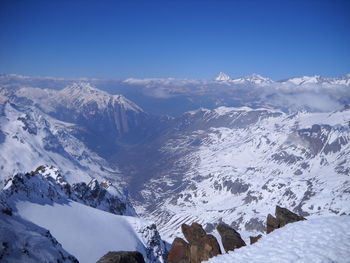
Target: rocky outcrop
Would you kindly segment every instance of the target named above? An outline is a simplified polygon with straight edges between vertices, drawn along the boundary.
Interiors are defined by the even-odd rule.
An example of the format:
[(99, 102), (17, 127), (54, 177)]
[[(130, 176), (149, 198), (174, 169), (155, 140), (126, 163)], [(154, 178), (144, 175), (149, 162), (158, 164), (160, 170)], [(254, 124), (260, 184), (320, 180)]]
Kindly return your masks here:
[(201, 225), (195, 222), (193, 222), (190, 226), (186, 224), (182, 224), (181, 228), (184, 235), (187, 241), (191, 244), (198, 244), (201, 240), (206, 234), (205, 230), (203, 229)]
[(267, 228), (266, 230), (267, 234), (268, 234), (274, 230), (278, 228), (279, 228), (277, 219), (275, 217), (270, 214), (268, 214), (267, 219), (267, 223), (266, 221)]
[(186, 239), (189, 243), (180, 238), (176, 238), (173, 243), (168, 258), (168, 263), (200, 263), (220, 254), (221, 254), (219, 243), (213, 235), (208, 235), (200, 224), (194, 222), (190, 225), (183, 224), (181, 227), (184, 235)]
[(51, 201), (62, 202), (62, 200), (69, 199), (97, 209), (118, 215), (136, 216), (136, 213), (129, 200), (127, 194), (122, 192), (122, 188), (114, 185), (108, 181), (99, 182), (95, 179), (91, 180), (88, 184), (84, 182), (69, 184), (61, 174), (59, 170), (52, 166), (39, 166), (36, 170), (25, 174), (19, 173), (8, 179), (4, 185), (7, 185), (5, 194), (8, 196), (14, 195), (15, 193), (22, 192), (29, 198), (44, 198), (48, 197)]
[(234, 251), (236, 249), (246, 245), (245, 243), (238, 232), (229, 226), (223, 223), (220, 223), (217, 227), (217, 229), (221, 237), (223, 246), (226, 252), (230, 251)]
[(253, 244), (257, 242), (262, 236), (260, 233), (259, 235), (255, 236), (250, 236), (250, 244)]
[(169, 251), (167, 262), (170, 263), (190, 263), (190, 247), (188, 243), (182, 239), (177, 237), (177, 238), (174, 239), (170, 252)]
[(146, 258), (152, 262), (165, 262), (167, 257), (168, 252), (167, 245), (161, 238), (161, 237), (157, 229), (155, 224), (151, 224), (141, 228), (137, 230), (141, 235), (143, 241), (146, 246)]
[(145, 263), (143, 256), (140, 252), (135, 251), (135, 252), (124, 251), (121, 251), (117, 252), (109, 252), (96, 262), (99, 263)]
[(267, 223), (266, 221), (267, 228), (266, 230), (267, 234), (268, 234), (275, 230), (284, 226), (289, 223), (298, 222), (296, 221), (306, 220), (305, 218), (296, 214), (292, 212), (286, 208), (283, 208), (279, 206), (276, 206), (275, 215), (275, 217), (270, 214), (267, 217)]
[(285, 208), (284, 208), (277, 206), (276, 205), (276, 210), (275, 212), (276, 218), (279, 224), (279, 227), (282, 227), (289, 223), (298, 222), (296, 221), (306, 220), (305, 218), (296, 214)]

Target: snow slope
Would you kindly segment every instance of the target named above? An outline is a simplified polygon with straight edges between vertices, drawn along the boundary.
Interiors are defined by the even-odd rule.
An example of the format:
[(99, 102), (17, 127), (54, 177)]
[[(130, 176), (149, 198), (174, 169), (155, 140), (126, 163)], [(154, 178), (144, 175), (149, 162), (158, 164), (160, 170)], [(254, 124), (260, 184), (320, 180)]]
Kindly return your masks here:
[[(75, 263), (78, 262), (74, 256), (70, 255), (50, 233), (47, 229), (42, 228), (15, 215), (9, 216), (0, 211), (0, 261), (3, 263), (16, 263), (23, 262), (27, 263), (50, 262)], [(3, 203), (0, 203), (0, 207), (2, 208)]]
[(307, 263), (311, 262), (334, 263), (332, 262), (343, 263), (350, 262), (350, 216), (334, 216), (332, 217), (325, 217), (312, 219), (289, 224), (282, 228), (278, 229), (266, 236), (260, 239), (257, 243), (243, 247), (227, 254), (218, 256), (207, 261), (211, 263), (221, 263), (229, 262), (252, 263), (271, 262), (282, 263), (303, 262)]
[(53, 203), (52, 205), (47, 204), (43, 205), (25, 201), (16, 203), (16, 207), (19, 215), (23, 218), (49, 230), (53, 236), (57, 239), (68, 252), (76, 257), (81, 262), (94, 263), (105, 254), (110, 251), (140, 251), (146, 258), (146, 247), (139, 232), (138, 234), (135, 229), (143, 229), (147, 224), (140, 219), (134, 217), (120, 216), (109, 213), (72, 201), (66, 204)]
[[(73, 255), (81, 262), (95, 262), (109, 251), (138, 251), (143, 254), (146, 262), (163, 262), (166, 251), (165, 243), (161, 240), (155, 226), (137, 217), (126, 216), (125, 214), (132, 214), (128, 203), (126, 203), (117, 196), (111, 196), (116, 190), (105, 182), (99, 183), (94, 179), (89, 185), (81, 183), (71, 185), (65, 181), (61, 175), (56, 173), (56, 169), (46, 168), (40, 168), (33, 172), (25, 174), (17, 174), (10, 179), (0, 193), (1, 218), (0, 237), (0, 243), (12, 248), (4, 257), (7, 261), (14, 256), (26, 256), (18, 252), (22, 246), (21, 242), (16, 240), (15, 236), (21, 235), (28, 238), (32, 235), (44, 233), (52, 244), (42, 238), (38, 239), (44, 242), (42, 250), (49, 257), (54, 258), (56, 253), (62, 250), (66, 256)], [(28, 253), (34, 258), (41, 254), (41, 250), (35, 242)], [(11, 228), (17, 224), (19, 227)]]

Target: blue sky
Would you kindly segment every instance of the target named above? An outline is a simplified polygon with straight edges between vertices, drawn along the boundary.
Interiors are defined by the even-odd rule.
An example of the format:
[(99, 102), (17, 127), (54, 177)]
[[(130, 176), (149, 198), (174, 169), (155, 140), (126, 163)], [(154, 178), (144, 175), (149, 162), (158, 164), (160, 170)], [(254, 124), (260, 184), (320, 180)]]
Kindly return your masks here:
[(19, 0), (0, 0), (0, 73), (12, 73), (39, 76), (112, 78), (119, 79), (130, 77), (166, 77), (208, 79), (214, 77), (219, 71), (223, 71), (234, 77), (257, 73), (276, 80), (294, 76), (307, 75), (339, 76), (350, 72), (350, 1), (344, 0), (327, 1), (323, 0), (302, 1), (292, 0), (268, 1), (247, 0), (235, 1), (222, 0), (146, 1), (88, 1), (61, 0), (55, 1)]

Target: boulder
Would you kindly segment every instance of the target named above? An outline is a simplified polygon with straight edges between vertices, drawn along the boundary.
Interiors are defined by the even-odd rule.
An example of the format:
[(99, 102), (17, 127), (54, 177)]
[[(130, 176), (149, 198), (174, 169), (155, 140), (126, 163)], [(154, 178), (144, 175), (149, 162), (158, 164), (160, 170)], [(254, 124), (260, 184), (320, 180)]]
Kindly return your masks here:
[(209, 260), (211, 258), (220, 254), (221, 254), (221, 252), (219, 244), (216, 239), (213, 235), (206, 235), (201, 238), (200, 243), (196, 244), (190, 244), (190, 255), (191, 263), (198, 263)]
[(259, 235), (255, 236), (250, 236), (250, 244), (253, 244), (257, 242), (262, 236), (260, 233)]
[(246, 245), (245, 243), (238, 232), (229, 226), (223, 223), (220, 223), (217, 227), (217, 229), (221, 237), (223, 246), (226, 252), (230, 251), (234, 251), (236, 249)]
[(270, 233), (274, 230), (282, 227), (289, 223), (298, 222), (296, 221), (306, 220), (305, 218), (296, 214), (292, 212), (286, 208), (283, 208), (279, 206), (276, 206), (275, 213), (276, 218), (275, 216), (274, 218), (270, 213), (267, 217), (267, 223), (266, 221), (267, 229), (266, 231), (268, 235)]
[(268, 214), (267, 219), (266, 226), (267, 224), (267, 231), (266, 229), (267, 234), (271, 233), (273, 231), (278, 228), (279, 228), (279, 226), (278, 222), (276, 218), (270, 214)]
[(99, 263), (145, 263), (143, 256), (140, 252), (134, 251), (136, 252), (123, 251), (120, 251), (116, 252), (109, 252), (96, 262)]
[(182, 239), (180, 238), (175, 238), (172, 244), (171, 249), (169, 252), (167, 262), (170, 263), (190, 263), (190, 247), (188, 243)]
[(201, 225), (195, 222), (193, 222), (190, 226), (186, 224), (182, 224), (181, 229), (182, 227), (182, 231), (187, 241), (191, 244), (199, 244), (202, 237), (206, 235), (206, 233)]
[(207, 235), (206, 233), (200, 224), (194, 222), (190, 225), (182, 224), (182, 230), (185, 237), (189, 243), (186, 243), (183, 239), (179, 238), (175, 238), (168, 256), (167, 262), (172, 263), (198, 263), (209, 260), (211, 258), (221, 253), (220, 247), (218, 242), (216, 238), (212, 235)]
[(305, 218), (296, 214), (285, 208), (284, 208), (277, 206), (276, 205), (275, 215), (279, 225), (279, 227), (282, 227), (289, 223), (298, 222), (296, 221), (306, 220)]
[(217, 240), (213, 235), (210, 234), (203, 236), (200, 243), (205, 252), (208, 256), (210, 258), (218, 255), (222, 253), (221, 252), (220, 246)]

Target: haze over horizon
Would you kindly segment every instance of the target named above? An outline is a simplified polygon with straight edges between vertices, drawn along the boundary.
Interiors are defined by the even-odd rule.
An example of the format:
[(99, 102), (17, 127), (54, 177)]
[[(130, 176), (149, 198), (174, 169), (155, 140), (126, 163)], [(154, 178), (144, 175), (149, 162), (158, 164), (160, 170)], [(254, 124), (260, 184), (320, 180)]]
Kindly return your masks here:
[(69, 78), (96, 78), (123, 79), (131, 77), (138, 78), (168, 78), (212, 79), (221, 70), (233, 78), (256, 73), (274, 80), (307, 75), (319, 75), (327, 77), (342, 76), (350, 72), (350, 3), (346, 1), (258, 1), (196, 1), (131, 1), (127, 3), (119, 1), (61, 1), (57, 2), (37, 1), (11, 1), (3, 0), (1, 4), (0, 15), (0, 73)]

